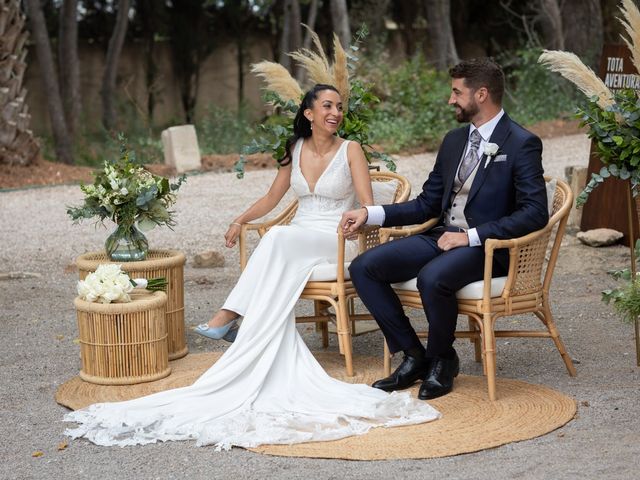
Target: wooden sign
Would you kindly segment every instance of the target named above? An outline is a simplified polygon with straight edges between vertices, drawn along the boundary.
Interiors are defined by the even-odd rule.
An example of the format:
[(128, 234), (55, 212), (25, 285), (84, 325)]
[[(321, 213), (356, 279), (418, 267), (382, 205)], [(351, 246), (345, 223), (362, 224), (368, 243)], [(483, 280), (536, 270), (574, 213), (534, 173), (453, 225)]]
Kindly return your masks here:
[[(615, 178), (609, 178), (591, 193), (587, 202), (583, 207), (581, 226), (582, 231), (598, 228), (610, 228), (624, 233), (622, 243), (629, 245), (628, 213), (627, 208), (628, 182)], [(640, 79), (632, 62), (629, 50), (626, 45), (604, 45), (600, 63), (599, 75), (610, 90), (615, 91), (627, 88), (640, 89)], [(598, 173), (603, 165), (598, 157), (595, 143), (592, 142), (590, 153), (587, 182), (591, 177), (591, 173)], [(639, 238), (639, 232), (637, 215), (634, 211), (632, 218), (634, 226), (634, 238)]]

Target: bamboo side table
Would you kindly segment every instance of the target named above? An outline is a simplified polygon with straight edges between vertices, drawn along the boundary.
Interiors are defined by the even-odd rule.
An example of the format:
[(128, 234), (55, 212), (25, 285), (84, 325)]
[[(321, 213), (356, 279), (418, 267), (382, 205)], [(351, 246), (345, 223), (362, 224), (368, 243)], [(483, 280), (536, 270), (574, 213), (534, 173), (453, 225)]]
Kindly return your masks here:
[(88, 274), (95, 271), (100, 264), (111, 263), (117, 263), (121, 265), (121, 269), (127, 273), (131, 278), (143, 278), (147, 279), (165, 277), (168, 283), (166, 293), (168, 297), (166, 311), (168, 339), (168, 347), (169, 361), (184, 357), (188, 352), (186, 341), (184, 318), (184, 266), (186, 259), (183, 253), (176, 250), (150, 250), (146, 260), (130, 262), (114, 262), (109, 259), (105, 252), (90, 252), (79, 256), (77, 262), (80, 280), (84, 279)]
[(76, 296), (74, 303), (76, 308), (81, 350), (82, 368), (79, 375), (83, 380), (92, 383), (106, 385), (126, 385), (153, 381), (169, 376), (171, 369), (168, 364), (166, 317), (167, 295), (163, 292), (140, 292), (132, 295), (132, 301), (128, 303), (113, 303), (105, 304), (85, 301)]

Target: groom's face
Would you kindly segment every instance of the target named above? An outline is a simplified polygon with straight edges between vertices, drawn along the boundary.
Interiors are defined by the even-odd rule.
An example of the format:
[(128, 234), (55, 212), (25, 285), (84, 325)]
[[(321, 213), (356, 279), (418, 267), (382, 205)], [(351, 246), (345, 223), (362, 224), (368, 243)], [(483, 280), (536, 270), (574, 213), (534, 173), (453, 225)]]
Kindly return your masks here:
[(471, 122), (478, 112), (479, 108), (475, 98), (475, 90), (474, 90), (466, 86), (463, 78), (454, 78), (452, 81), (452, 91), (449, 99), (448, 104), (455, 107), (455, 112), (456, 120), (461, 123)]

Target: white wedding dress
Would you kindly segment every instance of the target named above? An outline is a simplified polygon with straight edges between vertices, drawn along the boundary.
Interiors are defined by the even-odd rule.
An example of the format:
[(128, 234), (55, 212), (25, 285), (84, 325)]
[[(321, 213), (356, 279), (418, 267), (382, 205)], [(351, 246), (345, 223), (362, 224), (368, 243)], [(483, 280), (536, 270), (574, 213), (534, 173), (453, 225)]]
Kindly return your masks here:
[(64, 432), (73, 437), (84, 437), (99, 445), (122, 445), (145, 444), (159, 441), (195, 439), (198, 445), (214, 444), (220, 450), (233, 446), (252, 447), (262, 444), (284, 444), (332, 440), (367, 432), (372, 427), (416, 424), (435, 420), (441, 415), (425, 402), (412, 398), (408, 392), (389, 394), (362, 384), (348, 384), (332, 378), (322, 369), (297, 332), (294, 317), (294, 306), (314, 267), (336, 262), (336, 230), (341, 213), (354, 207), (355, 195), (346, 153), (348, 141), (344, 142), (311, 191), (299, 167), (302, 139), (294, 147), (291, 184), (299, 200), (299, 208), (290, 226), (273, 226), (261, 240), (224, 307), (245, 316), (235, 341), (219, 360), (192, 385), (124, 402), (95, 404), (66, 415), (64, 420), (79, 423), (78, 427)]

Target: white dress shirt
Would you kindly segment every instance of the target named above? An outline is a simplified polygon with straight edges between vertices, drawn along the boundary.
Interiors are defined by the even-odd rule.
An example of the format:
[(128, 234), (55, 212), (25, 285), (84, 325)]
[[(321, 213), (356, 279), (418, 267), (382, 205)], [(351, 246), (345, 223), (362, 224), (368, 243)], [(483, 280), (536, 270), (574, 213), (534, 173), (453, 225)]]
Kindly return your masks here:
[[(483, 152), (485, 146), (488, 142), (497, 124), (504, 114), (504, 110), (502, 109), (492, 119), (477, 128), (472, 123), (470, 126), (469, 137), (473, 131), (477, 129), (481, 136), (481, 142), (479, 148), (479, 153)], [(383, 225), (385, 218), (384, 207), (377, 205), (375, 206), (367, 206), (368, 216), (366, 224), (371, 225)], [(470, 246), (480, 246), (481, 242), (476, 230), (476, 228), (471, 228), (466, 231), (468, 237)], [(462, 157), (463, 159), (469, 146), (470, 142), (468, 140)]]

